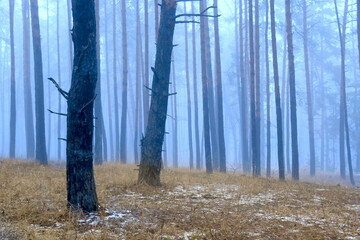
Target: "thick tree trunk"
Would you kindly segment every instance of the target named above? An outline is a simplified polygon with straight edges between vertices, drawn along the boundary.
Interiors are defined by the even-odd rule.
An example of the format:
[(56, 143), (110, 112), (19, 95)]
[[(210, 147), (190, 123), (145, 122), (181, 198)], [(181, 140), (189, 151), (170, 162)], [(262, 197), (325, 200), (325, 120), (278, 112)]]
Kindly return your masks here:
[(277, 145), (278, 155), (279, 177), (281, 179), (285, 179), (285, 172), (284, 157), (283, 130), (281, 104), (279, 85), (279, 73), (278, 68), (277, 49), (276, 40), (275, 17), (275, 11), (274, 0), (270, 0), (271, 25), (272, 44), (273, 60), (274, 81), (275, 85), (275, 101), (276, 107), (277, 129)]
[[(221, 58), (220, 49), (220, 45), (219, 26), (218, 17), (215, 17), (214, 20), (215, 43), (215, 65), (216, 79), (217, 113), (218, 132), (219, 150), (219, 166), (221, 172), (226, 172), (226, 155), (225, 142), (224, 130), (223, 107), (223, 102), (222, 79)], [(215, 7), (214, 11), (214, 15), (217, 16), (218, 14), (218, 1), (214, 0), (214, 5)]]
[(128, 79), (128, 63), (127, 40), (127, 33), (126, 6), (126, 1), (122, 1), (122, 61), (123, 65), (122, 76), (122, 105), (121, 126), (120, 149), (120, 159), (122, 163), (126, 163), (127, 161), (126, 150), (126, 142), (127, 120), (127, 111)]
[(92, 149), (93, 127), (93, 103), (95, 99), (95, 93), (97, 78), (96, 33), (96, 22), (94, 1), (90, 0), (72, 0), (73, 23), (74, 61), (71, 86), (68, 96), (67, 135), (67, 198), (69, 206), (73, 209), (87, 212), (96, 211), (98, 207), (93, 168), (93, 153)]
[(38, 10), (38, 4), (37, 0), (31, 0), (31, 12), (33, 44), (34, 59), (35, 87), (35, 105), (36, 127), (36, 160), (42, 164), (47, 164), (46, 144), (45, 135), (45, 127), (44, 104), (44, 95), (43, 80), (41, 40)]
[(266, 176), (269, 177), (271, 176), (271, 133), (270, 108), (270, 82), (269, 61), (269, 54), (268, 37), (269, 19), (268, 21), (269, 9), (268, 0), (264, 0), (266, 1), (266, 14), (265, 35), (265, 52), (266, 72), (266, 82), (267, 80), (266, 87), (266, 91), (267, 99), (266, 97), (267, 115), (267, 122), (266, 126), (267, 132), (266, 138), (267, 146), (267, 150), (266, 171)]
[(117, 71), (117, 45), (116, 41), (117, 41), (116, 37), (117, 29), (116, 24), (117, 26), (116, 15), (116, 0), (113, 0), (113, 67), (114, 87), (114, 102), (115, 112), (114, 110), (115, 116), (115, 160), (119, 162), (120, 156), (120, 150), (119, 121), (119, 113), (118, 96), (118, 92)]
[(23, 31), (23, 74), (24, 74), (23, 78), (24, 82), (23, 81), (24, 91), (25, 124), (26, 138), (26, 144), (27, 158), (31, 159), (35, 157), (35, 147), (34, 130), (33, 113), (32, 98), (30, 70), (30, 33), (29, 10), (29, 1), (25, 0), (22, 0), (22, 9)]
[[(205, 150), (206, 172), (211, 174), (213, 171), (211, 151), (210, 135), (209, 106), (209, 99), (208, 101), (209, 96), (208, 81), (206, 61), (206, 44), (205, 23), (205, 19), (201, 17), (200, 22), (200, 26), (201, 34), (200, 32), (201, 40), (201, 59), (202, 79), (202, 83), (203, 105), (203, 115), (204, 137)], [(200, 1), (200, 10), (201, 12), (205, 10), (206, 6), (204, 1)]]
[(145, 62), (144, 68), (145, 74), (143, 91), (143, 95), (144, 121), (144, 129), (148, 128), (147, 127), (149, 114), (149, 100), (150, 102), (149, 90), (145, 87), (149, 87), (149, 68), (150, 70), (149, 61), (149, 22), (148, 17), (149, 19), (148, 8), (148, 0), (144, 0), (144, 6), (145, 30), (144, 28), (145, 34)]
[(313, 109), (312, 98), (311, 88), (310, 77), (309, 64), (308, 49), (307, 28), (307, 7), (306, 2), (307, 1), (303, 0), (303, 31), (304, 37), (303, 41), (304, 45), (304, 58), (305, 68), (306, 84), (307, 92), (308, 114), (309, 135), (310, 153), (310, 176), (315, 176), (315, 172), (316, 168), (315, 163), (315, 150), (314, 129)]
[(293, 50), (293, 38), (292, 27), (291, 4), (291, 0), (285, 0), (286, 16), (286, 28), (287, 32), (288, 52), (289, 77), (290, 95), (291, 120), (291, 129), (292, 151), (292, 177), (295, 181), (299, 179), (299, 161), (298, 157), (299, 153), (298, 152), (297, 121), (296, 98), (295, 75), (294, 55)]
[[(60, 67), (61, 63), (60, 64), (61, 59), (60, 52), (60, 43), (59, 24), (59, 20), (60, 16), (59, 11), (59, 1), (56, 1), (57, 5), (57, 12), (56, 25), (57, 47), (57, 64), (58, 78), (57, 80), (59, 85), (63, 84), (62, 83), (61, 78), (61, 71)], [(61, 143), (62, 145), (60, 138), (61, 140), (61, 117), (62, 116), (58, 115), (58, 120), (57, 135), (58, 139), (57, 144), (58, 156), (58, 160), (61, 160)], [(62, 97), (60, 93), (58, 93), (58, 112), (60, 113), (62, 112), (61, 103), (61, 97)]]
[[(195, 133), (196, 153), (196, 169), (200, 170), (201, 166), (200, 161), (201, 163), (200, 147), (199, 126), (198, 105), (198, 95), (197, 88), (198, 90), (197, 81), (197, 64), (196, 43), (196, 38), (194, 16), (192, 19), (193, 23), (192, 24), (192, 43), (193, 63), (193, 85), (194, 91), (193, 89), (194, 95), (194, 110), (195, 114), (194, 115)], [(195, 9), (194, 2), (191, 2), (192, 12), (193, 15), (195, 13)]]
[(167, 111), (169, 92), (169, 82), (171, 66), (171, 59), (173, 47), (173, 38), (175, 26), (175, 17), (177, 4), (175, 0), (162, 0), (161, 11), (159, 34), (158, 37), (153, 81), (152, 86), (152, 95), (148, 121), (145, 136), (141, 141), (141, 160), (139, 172), (138, 182), (153, 185), (159, 185), (160, 183), (161, 159), (162, 147), (164, 139), (166, 118), (167, 118)]
[(14, 2), (13, 0), (9, 0), (10, 22), (10, 31), (11, 63), (11, 79), (10, 100), (10, 154), (10, 158), (15, 158), (15, 154), (16, 132), (16, 112), (15, 79), (15, 65), (14, 34)]

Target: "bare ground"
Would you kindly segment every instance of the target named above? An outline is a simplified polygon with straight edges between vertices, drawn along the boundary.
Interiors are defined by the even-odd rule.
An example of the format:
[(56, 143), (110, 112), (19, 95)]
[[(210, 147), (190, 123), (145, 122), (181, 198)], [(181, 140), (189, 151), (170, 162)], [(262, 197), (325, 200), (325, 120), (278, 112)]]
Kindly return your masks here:
[(205, 172), (167, 169), (162, 172), (163, 187), (136, 186), (137, 172), (134, 165), (106, 164), (95, 169), (98, 196), (101, 209), (100, 213), (86, 215), (77, 213), (69, 213), (66, 208), (65, 169), (60, 167), (42, 166), (36, 164), (17, 161), (1, 161), (0, 168), (0, 239), (360, 239), (360, 189), (350, 187), (336, 178), (322, 175), (319, 181), (332, 180), (332, 184), (306, 183), (288, 181), (282, 182), (275, 179), (253, 178), (232, 173), (224, 174), (216, 173), (208, 176)]

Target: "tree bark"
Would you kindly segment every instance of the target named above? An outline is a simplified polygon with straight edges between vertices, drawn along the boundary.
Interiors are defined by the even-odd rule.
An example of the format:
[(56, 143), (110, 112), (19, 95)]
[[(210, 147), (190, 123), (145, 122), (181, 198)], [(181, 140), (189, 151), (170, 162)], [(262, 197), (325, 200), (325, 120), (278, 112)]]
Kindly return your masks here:
[(144, 0), (144, 6), (145, 30), (144, 28), (145, 34), (145, 44), (144, 48), (145, 52), (145, 70), (144, 68), (145, 73), (144, 84), (146, 87), (143, 88), (143, 98), (144, 118), (144, 129), (148, 128), (147, 127), (149, 114), (149, 103), (150, 99), (149, 94), (149, 90), (145, 88), (150, 86), (149, 85), (149, 67), (150, 69), (149, 62), (149, 22), (148, 17), (149, 19), (148, 8), (148, 0)]
[(93, 168), (93, 153), (92, 149), (93, 127), (93, 103), (96, 96), (95, 93), (97, 78), (96, 33), (96, 22), (94, 1), (90, 0), (72, 0), (73, 26), (74, 58), (74, 62), (71, 85), (68, 95), (67, 136), (67, 194), (68, 206), (76, 210), (81, 210), (87, 212), (96, 211), (98, 207)]
[(175, 26), (175, 17), (177, 4), (175, 0), (162, 0), (161, 11), (159, 34), (158, 37), (153, 81), (152, 86), (152, 95), (148, 121), (145, 136), (141, 141), (141, 160), (138, 179), (138, 183), (143, 183), (151, 185), (160, 185), (161, 157), (163, 141), (164, 141), (165, 127), (169, 93), (169, 82), (171, 66), (171, 59), (173, 47), (173, 38)]
[(266, 136), (267, 146), (267, 152), (266, 171), (266, 176), (269, 177), (271, 176), (271, 132), (270, 111), (270, 81), (269, 62), (269, 58), (268, 33), (269, 23), (268, 19), (269, 11), (268, 0), (265, 0), (266, 8), (266, 13), (265, 34), (265, 52), (266, 72), (266, 91), (267, 99), (266, 97), (267, 115), (267, 122), (266, 126), (267, 132)]
[(10, 158), (15, 158), (15, 154), (16, 132), (16, 105), (15, 78), (15, 59), (14, 38), (14, 2), (13, 0), (9, 0), (10, 22), (10, 36), (11, 58), (11, 74), (10, 105), (10, 154)]
[(35, 157), (35, 147), (33, 114), (32, 98), (30, 70), (30, 38), (29, 5), (29, 1), (25, 0), (22, 0), (22, 9), (23, 31), (23, 74), (24, 74), (23, 78), (24, 82), (23, 81), (24, 91), (25, 124), (26, 138), (26, 144), (27, 158), (31, 159)]
[(44, 104), (44, 97), (43, 80), (42, 57), (41, 40), (38, 10), (38, 0), (31, 0), (31, 12), (33, 44), (34, 59), (35, 87), (35, 105), (36, 127), (36, 160), (42, 164), (47, 164), (46, 144), (45, 135), (45, 127)]
[(117, 25), (116, 18), (116, 0), (113, 0), (113, 65), (114, 85), (114, 102), (115, 112), (114, 110), (115, 116), (115, 160), (119, 162), (120, 156), (120, 140), (119, 131), (120, 133), (119, 126), (119, 115), (118, 108), (119, 110), (118, 101), (118, 93), (117, 72), (117, 45), (116, 40), (117, 42), (116, 36), (117, 30), (116, 23)]
[(291, 129), (292, 151), (292, 177), (295, 181), (299, 179), (299, 161), (298, 157), (299, 153), (298, 152), (297, 121), (296, 98), (295, 74), (295, 72), (293, 45), (292, 21), (291, 10), (291, 0), (285, 0), (286, 16), (286, 28), (287, 32), (288, 52), (289, 77), (290, 95), (291, 120)]

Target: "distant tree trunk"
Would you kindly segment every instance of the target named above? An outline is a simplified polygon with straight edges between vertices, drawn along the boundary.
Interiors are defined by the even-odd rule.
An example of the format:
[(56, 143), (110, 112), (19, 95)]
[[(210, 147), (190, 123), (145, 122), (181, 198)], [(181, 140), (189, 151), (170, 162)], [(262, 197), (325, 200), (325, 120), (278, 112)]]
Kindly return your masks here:
[[(56, 25), (57, 47), (57, 62), (58, 78), (57, 80), (59, 85), (61, 85), (62, 81), (61, 80), (61, 71), (60, 67), (61, 63), (60, 48), (60, 43), (59, 24), (59, 20), (60, 16), (59, 11), (59, 1), (56, 1), (57, 5), (57, 12)], [(57, 143), (58, 156), (58, 160), (61, 160), (61, 117), (62, 116), (58, 115), (58, 122), (57, 133), (58, 139)], [(62, 112), (61, 105), (61, 95), (62, 94), (58, 93), (58, 112), (60, 113)]]
[(169, 92), (169, 82), (171, 66), (171, 59), (173, 47), (173, 38), (175, 26), (175, 17), (177, 4), (175, 0), (162, 0), (161, 13), (159, 33), (157, 43), (156, 56), (153, 81), (152, 86), (152, 95), (147, 127), (146, 129), (145, 136), (141, 141), (141, 160), (138, 181), (140, 183), (145, 183), (151, 185), (159, 185), (160, 181), (161, 161), (162, 147), (164, 139), (166, 118), (167, 118), (167, 111)]
[(277, 145), (278, 155), (279, 177), (281, 179), (285, 179), (284, 151), (283, 148), (284, 147), (283, 140), (283, 132), (282, 115), (280, 95), (279, 85), (279, 74), (278, 67), (277, 50), (276, 39), (275, 16), (275, 11), (274, 0), (270, 0), (271, 25), (272, 44), (273, 66), (274, 73), (275, 93), (276, 114), (277, 122)]
[(357, 0), (357, 28), (358, 42), (358, 46), (359, 56), (358, 54), (359, 60), (359, 67), (360, 65), (360, 0)]
[[(186, 75), (187, 92), (187, 96), (188, 124), (188, 132), (189, 144), (190, 164), (190, 169), (194, 169), (193, 153), (193, 149), (192, 128), (192, 120), (191, 101), (190, 84), (189, 63), (189, 56), (188, 31), (188, 27), (187, 23), (185, 23), (184, 31), (185, 33), (185, 55)], [(184, 1), (184, 11), (185, 15), (187, 13), (186, 8), (186, 4)], [(188, 19), (186, 18), (185, 18), (185, 22)]]
[(120, 149), (120, 158), (122, 163), (126, 163), (127, 159), (126, 154), (126, 145), (127, 115), (127, 101), (128, 89), (127, 91), (128, 85), (128, 64), (127, 41), (127, 33), (126, 6), (126, 1), (122, 1), (122, 53), (123, 57), (122, 61), (123, 65), (122, 94), (122, 105), (121, 126)]
[[(195, 128), (195, 133), (196, 153), (196, 169), (200, 170), (201, 168), (201, 163), (200, 165), (201, 160), (200, 149), (199, 127), (199, 125), (198, 106), (197, 77), (197, 65), (196, 44), (195, 21), (194, 23), (195, 18), (193, 16), (192, 21), (193, 21), (192, 26), (192, 42), (193, 62), (193, 83), (194, 91), (193, 89), (194, 95), (194, 106), (195, 116), (194, 120)], [(194, 2), (191, 2), (192, 12), (193, 15), (195, 12)]]
[[(241, 82), (240, 59), (244, 57), (239, 53), (239, 48), (242, 43), (239, 39), (239, 30), (242, 31), (242, 28), (239, 28), (238, 15), (238, 9), (241, 11), (238, 7), (238, 3), (237, 0), (234, 1), (234, 5), (235, 13), (234, 11), (235, 39), (235, 54), (236, 76), (236, 83), (238, 102), (239, 112), (239, 116), (240, 122), (242, 118), (243, 118), (241, 110), (242, 109), (241, 90)], [(236, 159), (235, 163), (237, 164), (236, 167), (241, 167), (241, 162), (240, 164), (241, 157), (238, 153), (238, 150), (242, 149), (241, 148), (241, 142), (239, 148), (240, 149), (238, 149), (236, 133), (233, 133), (234, 148), (234, 158)], [(242, 129), (240, 124), (240, 139), (241, 137), (241, 133)], [(242, 19), (241, 22), (242, 24)]]
[[(320, 87), (321, 85), (320, 94), (322, 100), (321, 105), (321, 170), (324, 171), (325, 169), (325, 129), (327, 125), (326, 122), (327, 115), (326, 112), (326, 102), (325, 95), (324, 76), (324, 69), (325, 68), (321, 67), (320, 80)], [(320, 54), (323, 54), (323, 38), (321, 38), (321, 50)]]
[(94, 103), (95, 117), (96, 117), (95, 121), (95, 128), (94, 161), (95, 165), (101, 165), (103, 162), (103, 147), (106, 148), (106, 145), (103, 146), (103, 120), (103, 116), (101, 96), (101, 85), (100, 50), (100, 25), (99, 0), (95, 0), (95, 5), (96, 27), (96, 40), (97, 44), (96, 47), (97, 69), (97, 78), (96, 91), (95, 89), (96, 94), (96, 98)]
[(29, 10), (29, 2), (26, 0), (22, 0), (22, 9), (23, 31), (23, 67), (24, 77), (23, 75), (24, 81), (23, 83), (24, 87), (24, 94), (25, 122), (26, 140), (26, 144), (27, 158), (31, 159), (35, 157), (34, 130), (33, 113), (32, 98), (30, 70), (30, 33)]
[(286, 16), (287, 41), (288, 43), (288, 58), (289, 76), (290, 96), (291, 118), (291, 129), (292, 151), (292, 177), (295, 181), (299, 179), (299, 169), (298, 148), (297, 125), (296, 95), (295, 78), (295, 67), (294, 63), (293, 44), (292, 22), (291, 9), (291, 0), (285, 0)]
[[(219, 24), (218, 19), (216, 16), (214, 19), (215, 45), (215, 68), (216, 76), (217, 108), (218, 137), (219, 145), (219, 158), (220, 156), (219, 163), (221, 172), (226, 172), (226, 153), (225, 144), (224, 129), (223, 108), (223, 104), (222, 81), (222, 77), (221, 60), (220, 47)], [(218, 1), (214, 0), (214, 4), (215, 8), (214, 11), (214, 15), (217, 16), (218, 14)]]
[(304, 57), (305, 67), (306, 83), (307, 91), (308, 113), (308, 117), (309, 133), (310, 155), (310, 176), (315, 176), (316, 167), (315, 164), (315, 150), (314, 129), (313, 110), (312, 97), (311, 88), (310, 77), (309, 64), (308, 49), (307, 28), (307, 7), (306, 2), (307, 1), (303, 0), (303, 30), (304, 38), (303, 36), (304, 46)]
[(15, 79), (15, 65), (14, 34), (14, 2), (13, 0), (9, 0), (10, 22), (10, 31), (11, 63), (11, 86), (10, 93), (11, 97), (10, 104), (10, 155), (9, 153), (10, 158), (15, 158), (15, 153), (16, 131), (16, 112)]
[(37, 0), (31, 0), (31, 12), (33, 44), (34, 59), (35, 87), (35, 99), (36, 133), (36, 160), (42, 164), (47, 164), (46, 144), (45, 135), (45, 127), (44, 104), (44, 97), (43, 80), (41, 44), (39, 19), (38, 10), (38, 4)]
[[(70, 69), (72, 69), (73, 63), (73, 48), (71, 36), (71, 32), (72, 28), (71, 23), (71, 0), (67, 0), (67, 11), (68, 29), (68, 35), (69, 53), (69, 59)], [(71, 74), (70, 72), (70, 76), (71, 78)]]
[[(49, 31), (49, 0), (47, 0), (47, 36), (46, 34), (47, 40), (47, 73), (49, 76), (50, 70), (50, 50)], [(48, 158), (50, 158), (51, 154), (51, 115), (49, 112), (48, 117), (48, 146), (47, 144), (48, 149), (47, 150)], [(51, 109), (51, 98), (50, 81), (48, 81), (48, 108)]]
[(72, 0), (73, 24), (74, 62), (71, 85), (68, 95), (67, 136), (67, 198), (69, 206), (73, 209), (87, 212), (96, 211), (98, 207), (93, 168), (93, 154), (92, 150), (93, 126), (93, 109), (97, 79), (96, 32), (96, 22), (94, 1), (90, 0)]
[[(177, 102), (176, 95), (173, 96), (173, 111), (174, 109), (173, 116), (174, 120), (173, 124), (173, 166), (174, 168), (178, 168), (178, 130), (177, 111)], [(175, 61), (173, 57), (172, 62), (172, 79), (173, 93), (176, 93), (176, 82), (175, 65)]]
[(114, 85), (114, 93), (115, 121), (115, 160), (119, 162), (120, 156), (120, 150), (119, 121), (119, 115), (118, 108), (119, 110), (118, 101), (118, 93), (117, 72), (117, 47), (116, 40), (117, 42), (116, 35), (116, 23), (117, 25), (116, 16), (116, 0), (113, 0), (113, 65)]
[(144, 83), (145, 87), (143, 87), (143, 98), (144, 118), (144, 129), (146, 129), (147, 128), (149, 111), (149, 90), (145, 88), (150, 86), (149, 85), (149, 36), (149, 22), (148, 17), (149, 19), (148, 8), (148, 0), (144, 0), (144, 6), (145, 30), (144, 28), (145, 34), (145, 76)]
[[(266, 97), (267, 113), (267, 127), (266, 125), (267, 131), (267, 151), (266, 172), (266, 176), (269, 177), (271, 176), (271, 135), (270, 108), (270, 81), (269, 62), (269, 58), (268, 33), (269, 23), (268, 19), (269, 11), (268, 0), (265, 0), (266, 8), (266, 14), (265, 35), (265, 52), (266, 72), (266, 81), (267, 79), (266, 87), (266, 91), (267, 99)], [(276, 62), (277, 60), (277, 55), (276, 57)]]
[[(211, 154), (210, 131), (209, 110), (209, 99), (208, 101), (209, 95), (207, 70), (206, 61), (206, 51), (205, 20), (204, 18), (200, 18), (200, 26), (201, 34), (200, 32), (201, 40), (201, 59), (202, 79), (202, 83), (203, 105), (203, 115), (204, 137), (205, 152), (206, 168), (206, 173), (212, 173), (213, 171), (212, 161)], [(200, 11), (204, 11), (206, 8), (205, 1), (200, 1)]]
[(343, 20), (342, 31), (341, 29), (336, 0), (334, 0), (337, 19), (339, 35), (341, 47), (341, 71), (340, 104), (340, 163), (341, 177), (345, 179), (345, 158), (344, 141), (345, 143), (344, 136), (344, 130), (346, 134), (347, 155), (348, 161), (349, 173), (351, 184), (355, 184), (353, 175), (352, 162), (351, 150), (349, 133), (348, 118), (347, 108), (346, 91), (346, 77), (345, 73), (346, 67), (345, 63), (346, 45), (346, 28), (347, 20), (348, 4), (348, 0), (345, 0), (345, 3)]
[[(114, 152), (113, 135), (113, 131), (112, 106), (110, 85), (111, 85), (110, 81), (109, 64), (109, 59), (108, 40), (108, 22), (107, 17), (105, 17), (105, 44), (105, 50), (106, 54), (105, 58), (106, 64), (105, 69), (106, 67), (107, 88), (108, 112), (109, 129), (110, 147), (110, 159), (114, 159)], [(104, 1), (104, 6), (105, 16), (108, 16), (107, 13), (107, 1)]]
[(159, 7), (158, 0), (154, 0), (154, 6), (155, 14), (154, 12), (155, 22), (155, 42), (156, 42), (158, 37), (159, 23)]

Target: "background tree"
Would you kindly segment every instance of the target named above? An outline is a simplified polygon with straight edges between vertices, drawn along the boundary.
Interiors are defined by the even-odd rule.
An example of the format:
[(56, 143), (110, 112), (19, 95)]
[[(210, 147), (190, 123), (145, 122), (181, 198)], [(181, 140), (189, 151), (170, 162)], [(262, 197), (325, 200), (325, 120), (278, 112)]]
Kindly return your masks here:
[(15, 158), (15, 153), (16, 131), (16, 108), (15, 87), (15, 59), (14, 38), (14, 2), (13, 0), (9, 0), (10, 23), (10, 36), (11, 58), (11, 86), (10, 93), (11, 91), (10, 116), (10, 158)]

